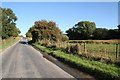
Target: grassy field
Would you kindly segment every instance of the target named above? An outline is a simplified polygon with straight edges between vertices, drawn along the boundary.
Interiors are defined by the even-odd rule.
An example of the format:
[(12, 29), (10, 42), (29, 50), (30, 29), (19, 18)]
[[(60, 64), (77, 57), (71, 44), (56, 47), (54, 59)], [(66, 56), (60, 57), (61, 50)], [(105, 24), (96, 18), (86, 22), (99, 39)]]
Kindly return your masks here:
[[(55, 48), (60, 49), (65, 51), (67, 48), (68, 47), (73, 46), (78, 44), (79, 46), (80, 44), (79, 49), (80, 55), (82, 55), (88, 58), (94, 59), (94, 58), (100, 61), (109, 62), (109, 61), (114, 63), (115, 62), (120, 62), (120, 44), (119, 42), (120, 40), (92, 40), (94, 41), (88, 40), (77, 40), (77, 43), (76, 40), (72, 40), (72, 42), (69, 41), (65, 42), (59, 42), (55, 43), (57, 42), (45, 41), (41, 41), (37, 43), (42, 44), (46, 46), (47, 47), (51, 47), (53, 46)], [(119, 47), (117, 48), (116, 49), (117, 43)], [(95, 42), (95, 41), (99, 41), (100, 42)], [(117, 52), (118, 54), (115, 53)]]
[(111, 79), (115, 79), (120, 78), (120, 68), (114, 64), (108, 64), (97, 61), (87, 59), (83, 57), (77, 56), (79, 55), (68, 54), (60, 50), (53, 50), (52, 48), (48, 48), (44, 46), (42, 46), (39, 44), (34, 43), (33, 45), (40, 49), (41, 50), (49, 54), (54, 56), (55, 57), (59, 59), (62, 59), (62, 61), (66, 62), (72, 65), (76, 66), (81, 70), (90, 74), (98, 78), (99, 79), (104, 79), (108, 80)]
[[(81, 53), (83, 53), (84, 55), (84, 53), (95, 57), (102, 57), (107, 59), (116, 60), (116, 44), (111, 44), (113, 43), (108, 44), (102, 43), (96, 43), (98, 44), (94, 43), (86, 43), (86, 46), (85, 48), (83, 43), (70, 43), (71, 45), (80, 44), (80, 49)], [(118, 50), (119, 53), (118, 60), (120, 60), (120, 43), (119, 45), (119, 49), (118, 47), (119, 51)], [(85, 52), (84, 48), (85, 49), (86, 47), (86, 53)]]
[[(68, 46), (71, 46), (79, 44), (81, 46), (79, 47), (81, 55), (86, 55), (88, 57), (92, 57), (105, 59), (109, 60), (113, 62), (116, 61), (120, 61), (120, 43), (118, 43), (117, 42), (113, 40), (112, 39), (112, 44), (111, 42), (109, 43), (108, 41), (106, 44), (106, 40), (101, 40), (105, 42), (104, 43), (102, 42), (103, 43), (99, 42), (96, 43), (92, 42), (84, 42), (86, 41), (77, 43), (75, 42), (71, 42), (73, 43), (69, 42), (71, 43), (67, 42), (54, 43), (50, 43), (49, 41), (46, 42), (42, 41), (38, 43), (43, 44), (45, 44), (47, 46), (52, 46), (52, 45), (56, 46), (56, 45), (61, 49), (65, 50)], [(116, 44), (119, 44), (119, 48), (116, 49)], [(118, 56), (116, 59), (116, 51), (118, 51)], [(114, 42), (116, 42), (116, 43), (113, 43)]]
[(19, 37), (15, 38), (10, 38), (6, 40), (3, 40), (0, 42), (1, 46), (0, 45), (0, 50), (3, 50), (15, 43), (21, 38)]

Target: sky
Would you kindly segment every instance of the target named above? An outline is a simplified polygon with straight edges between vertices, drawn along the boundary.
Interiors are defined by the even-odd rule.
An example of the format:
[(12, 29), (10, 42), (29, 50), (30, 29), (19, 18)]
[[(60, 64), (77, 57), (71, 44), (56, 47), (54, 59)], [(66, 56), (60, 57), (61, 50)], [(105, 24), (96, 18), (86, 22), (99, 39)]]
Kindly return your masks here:
[(120, 0), (0, 0), (3, 2), (118, 2)]
[(16, 22), (17, 26), (21, 31), (21, 35), (25, 35), (29, 28), (33, 26), (35, 21), (37, 21), (43, 19), (50, 21), (55, 21), (60, 29), (65, 33), (65, 31), (72, 27), (76, 24), (81, 21), (86, 21), (95, 22), (97, 28), (101, 28), (116, 29), (118, 24), (118, 2), (2, 2), (2, 7), (5, 8), (11, 8), (15, 14), (18, 18), (18, 20)]
[(118, 23), (120, 26), (120, 0), (118, 3)]

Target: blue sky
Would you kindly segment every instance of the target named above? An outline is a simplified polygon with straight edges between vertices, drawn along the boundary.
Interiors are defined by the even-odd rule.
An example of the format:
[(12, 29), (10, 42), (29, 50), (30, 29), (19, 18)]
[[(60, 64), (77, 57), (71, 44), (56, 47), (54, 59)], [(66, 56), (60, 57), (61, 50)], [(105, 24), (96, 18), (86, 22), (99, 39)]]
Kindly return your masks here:
[(17, 26), (21, 31), (22, 33), (20, 34), (24, 35), (28, 31), (29, 27), (33, 26), (35, 21), (41, 20), (42, 19), (55, 21), (58, 25), (59, 28), (64, 32), (70, 28), (74, 26), (74, 24), (75, 24), (80, 21), (88, 21), (95, 22), (97, 26), (95, 27), (100, 28), (100, 27), (102, 28), (115, 29), (118, 24), (118, 3), (116, 2), (3, 2), (2, 5), (2, 7), (7, 8), (11, 8), (14, 12), (18, 18), (17, 22)]
[(120, 2), (119, 0), (118, 7), (118, 15), (119, 13), (118, 18), (118, 23), (120, 26)]

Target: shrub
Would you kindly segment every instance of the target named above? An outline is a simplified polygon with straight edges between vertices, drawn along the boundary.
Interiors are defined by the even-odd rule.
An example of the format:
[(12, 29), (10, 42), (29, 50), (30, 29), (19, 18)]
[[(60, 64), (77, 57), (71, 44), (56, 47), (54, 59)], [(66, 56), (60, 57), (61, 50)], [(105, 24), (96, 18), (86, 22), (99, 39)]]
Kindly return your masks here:
[(68, 53), (71, 53), (70, 46), (69, 46), (64, 50)]
[(68, 41), (69, 39), (69, 37), (67, 35), (63, 34), (62, 37), (62, 41)]
[(75, 54), (77, 54), (75, 53), (80, 54), (80, 45), (78, 44), (74, 45), (72, 45), (67, 47), (66, 50), (67, 53)]
[(56, 50), (60, 49), (59, 45), (56, 43), (54, 43), (54, 45), (53, 43), (51, 47)]

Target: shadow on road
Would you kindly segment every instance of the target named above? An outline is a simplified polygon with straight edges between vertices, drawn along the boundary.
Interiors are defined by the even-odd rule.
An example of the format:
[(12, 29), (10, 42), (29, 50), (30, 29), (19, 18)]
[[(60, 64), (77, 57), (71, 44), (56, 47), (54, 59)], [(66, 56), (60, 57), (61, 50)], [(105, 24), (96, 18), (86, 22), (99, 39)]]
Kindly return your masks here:
[(28, 42), (23, 41), (19, 41), (20, 44), (24, 44), (28, 45)]

